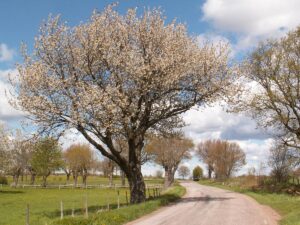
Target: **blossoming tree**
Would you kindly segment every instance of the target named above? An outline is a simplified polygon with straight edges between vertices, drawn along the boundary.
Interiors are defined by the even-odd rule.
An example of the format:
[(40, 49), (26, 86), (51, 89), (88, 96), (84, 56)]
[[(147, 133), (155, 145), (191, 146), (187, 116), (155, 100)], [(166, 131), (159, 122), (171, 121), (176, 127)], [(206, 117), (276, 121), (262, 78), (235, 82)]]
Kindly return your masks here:
[[(188, 110), (192, 107), (214, 101), (217, 97), (223, 95), (224, 88), (228, 86), (228, 77), (230, 73), (227, 66), (228, 48), (224, 45), (197, 44), (196, 38), (189, 36), (184, 25), (174, 21), (169, 24), (165, 24), (164, 17), (159, 9), (145, 10), (142, 16), (138, 16), (135, 9), (129, 9), (125, 15), (120, 15), (112, 6), (108, 6), (103, 12), (94, 12), (89, 21), (74, 27), (69, 27), (57, 17), (51, 18), (41, 28), (39, 34), (36, 38), (34, 51), (31, 55), (24, 51), (24, 63), (18, 66), (20, 77), (13, 83), (17, 94), (14, 105), (26, 112), (42, 131), (60, 134), (65, 130), (72, 128), (77, 130), (96, 148), (105, 156), (117, 163), (125, 173), (131, 189), (131, 202), (135, 203), (145, 201), (145, 186), (141, 170), (141, 153), (144, 143), (144, 136), (151, 131), (167, 131), (181, 124), (180, 114)], [(118, 137), (126, 140), (129, 153), (124, 155), (113, 145)]]

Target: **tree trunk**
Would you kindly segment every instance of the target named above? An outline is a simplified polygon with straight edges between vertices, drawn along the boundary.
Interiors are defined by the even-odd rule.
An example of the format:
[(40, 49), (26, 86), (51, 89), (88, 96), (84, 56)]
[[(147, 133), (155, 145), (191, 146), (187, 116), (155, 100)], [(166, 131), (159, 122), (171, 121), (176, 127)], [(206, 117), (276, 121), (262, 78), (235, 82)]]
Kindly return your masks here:
[(208, 178), (211, 179), (212, 177), (212, 175), (213, 169), (211, 165), (208, 165)]
[(85, 187), (87, 184), (87, 170), (85, 169), (83, 169), (82, 174), (82, 182)]
[(165, 169), (165, 173), (164, 186), (166, 188), (170, 187), (173, 184), (174, 180), (174, 175), (176, 170), (171, 168), (171, 167), (166, 166), (164, 169)]
[(45, 187), (46, 187), (47, 183), (47, 178), (48, 176), (47, 175), (43, 175), (42, 178), (42, 186)]
[(130, 203), (134, 204), (135, 203), (140, 203), (144, 201), (145, 201), (146, 197), (145, 192), (145, 185), (142, 173), (141, 174), (141, 170), (137, 165), (133, 165), (133, 166), (131, 169), (130, 175), (127, 175), (127, 177), (130, 189)]
[(109, 174), (109, 185), (110, 187), (113, 186), (113, 172), (112, 170)]
[(68, 183), (69, 182), (71, 173), (70, 172), (66, 172), (66, 182)]
[(36, 174), (33, 172), (31, 174), (30, 184), (33, 185), (34, 185), (35, 181)]
[(19, 177), (19, 173), (17, 173), (13, 175), (13, 185), (15, 188), (18, 184)]
[(74, 185), (75, 189), (76, 188), (78, 179), (78, 173), (79, 172), (75, 171), (73, 173)]

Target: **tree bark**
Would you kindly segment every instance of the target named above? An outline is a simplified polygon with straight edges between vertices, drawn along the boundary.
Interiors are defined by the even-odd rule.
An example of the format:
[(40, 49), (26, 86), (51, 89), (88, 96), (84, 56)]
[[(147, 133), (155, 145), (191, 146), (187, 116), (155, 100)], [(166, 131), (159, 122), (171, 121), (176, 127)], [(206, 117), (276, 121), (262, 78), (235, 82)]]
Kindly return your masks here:
[(210, 165), (208, 165), (208, 178), (211, 179), (212, 177), (213, 167)]
[(140, 203), (144, 201), (145, 201), (145, 185), (142, 173), (141, 174), (141, 170), (137, 165), (133, 165), (131, 169), (130, 175), (127, 175), (127, 177), (130, 189), (130, 203), (134, 204), (135, 203)]
[(170, 187), (173, 183), (174, 182), (174, 178), (175, 172), (176, 170), (171, 167), (167, 166), (165, 166), (164, 169), (165, 169), (165, 173), (164, 186), (166, 188)]
[(87, 170), (85, 169), (83, 169), (82, 174), (82, 182), (85, 187), (87, 184)]
[(47, 178), (50, 174), (49, 172), (47, 175), (43, 175), (42, 178), (42, 186), (45, 187), (46, 187), (47, 183)]
[(76, 188), (78, 180), (78, 172), (77, 171), (73, 171), (74, 187)]

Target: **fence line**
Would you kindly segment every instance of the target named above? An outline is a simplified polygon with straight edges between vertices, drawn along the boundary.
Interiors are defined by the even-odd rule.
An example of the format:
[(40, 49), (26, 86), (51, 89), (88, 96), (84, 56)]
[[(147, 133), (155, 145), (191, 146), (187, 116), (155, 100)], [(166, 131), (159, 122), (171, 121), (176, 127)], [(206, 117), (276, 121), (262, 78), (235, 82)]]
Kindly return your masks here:
[[(52, 188), (64, 189), (69, 188), (80, 188), (85, 189), (100, 188), (98, 189), (105, 188), (116, 188), (114, 189), (121, 188), (129, 188), (129, 185), (118, 185), (120, 184), (108, 185), (100, 184), (90, 185), (76, 184), (78, 185), (70, 184), (50, 184), (45, 186), (45, 187), (39, 184), (34, 185), (26, 184), (19, 184), (15, 187), (30, 188)], [(163, 185), (160, 185), (156, 184), (154, 185), (146, 185), (146, 189), (159, 188), (163, 188)]]
[[(107, 206), (106, 210), (109, 211), (112, 209), (111, 205), (112, 205), (114, 209), (119, 209), (124, 205), (129, 206), (130, 204), (128, 198), (129, 200), (128, 194), (128, 190), (124, 190), (125, 196), (123, 197), (126, 197), (125, 202), (121, 204), (120, 197), (120, 190), (116, 190), (115, 195), (116, 193), (116, 199), (115, 197), (112, 203), (112, 199), (107, 196), (106, 197), (106, 202)], [(74, 200), (71, 208), (67, 209), (68, 207), (65, 208), (63, 207), (69, 204), (63, 204), (67, 202), (65, 202), (61, 200), (58, 205), (60, 210), (60, 217), (61, 221), (65, 216), (68, 216), (75, 217), (75, 209)], [(146, 199), (151, 199), (156, 198), (160, 196), (160, 191), (163, 189), (156, 187), (159, 185), (149, 185), (146, 189), (147, 192), (148, 190), (148, 198)], [(84, 196), (83, 194), (83, 204), (82, 215), (87, 218), (89, 217), (88, 196), (86, 193)], [(30, 225), (30, 211), (29, 204), (26, 204), (25, 213), (25, 225)], [(101, 211), (105, 210), (105, 203), (104, 206), (102, 205), (100, 210), (95, 211), (95, 213), (103, 212)], [(68, 210), (72, 214), (67, 214)], [(151, 195), (151, 191), (152, 193), (154, 195)], [(26, 187), (28, 187), (27, 184)], [(38, 185), (33, 185), (36, 186)], [(94, 206), (96, 205), (91, 205)]]

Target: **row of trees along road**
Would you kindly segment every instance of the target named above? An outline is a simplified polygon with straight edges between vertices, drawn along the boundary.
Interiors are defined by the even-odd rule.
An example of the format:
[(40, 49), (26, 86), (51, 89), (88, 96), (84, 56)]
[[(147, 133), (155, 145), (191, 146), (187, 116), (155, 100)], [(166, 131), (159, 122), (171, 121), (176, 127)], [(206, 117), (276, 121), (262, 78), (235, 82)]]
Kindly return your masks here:
[[(199, 44), (195, 38), (189, 35), (184, 25), (176, 22), (166, 23), (160, 9), (146, 10), (142, 16), (136, 16), (136, 9), (129, 9), (125, 15), (120, 15), (112, 6), (108, 6), (104, 11), (93, 13), (90, 20), (72, 28), (61, 22), (59, 17), (50, 18), (47, 23), (42, 26), (39, 34), (35, 40), (35, 48), (32, 54), (28, 54), (23, 47), (24, 63), (18, 65), (19, 76), (11, 78), (16, 98), (12, 100), (12, 104), (17, 108), (25, 112), (39, 128), (39, 132), (44, 132), (59, 135), (67, 129), (73, 128), (78, 131), (103, 155), (116, 163), (126, 175), (130, 186), (130, 203), (137, 203), (145, 201), (145, 185), (141, 170), (141, 156), (146, 134), (152, 133), (164, 133), (182, 126), (182, 119), (180, 115), (194, 106), (212, 102), (223, 96), (234, 78), (228, 66), (228, 45), (203, 43)], [(124, 155), (119, 152), (115, 143), (118, 138), (126, 142), (128, 153)]]

